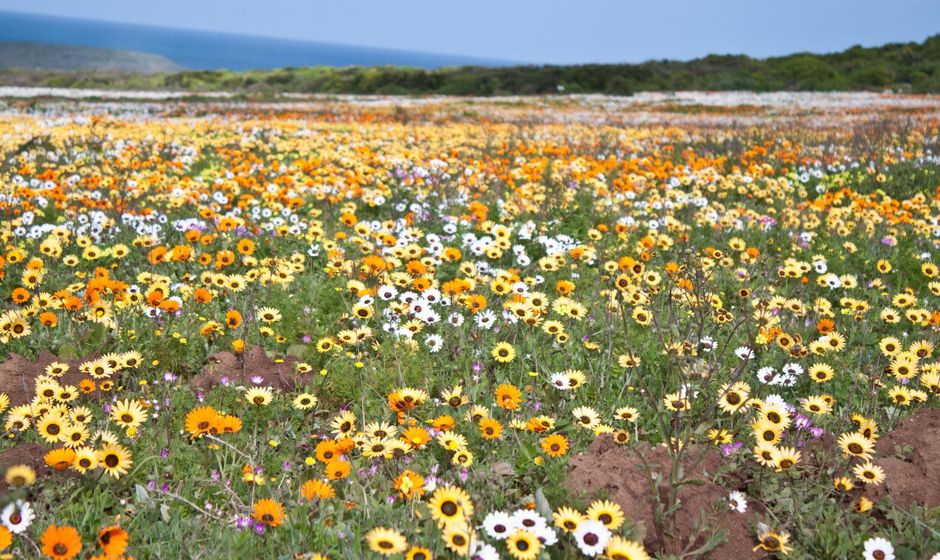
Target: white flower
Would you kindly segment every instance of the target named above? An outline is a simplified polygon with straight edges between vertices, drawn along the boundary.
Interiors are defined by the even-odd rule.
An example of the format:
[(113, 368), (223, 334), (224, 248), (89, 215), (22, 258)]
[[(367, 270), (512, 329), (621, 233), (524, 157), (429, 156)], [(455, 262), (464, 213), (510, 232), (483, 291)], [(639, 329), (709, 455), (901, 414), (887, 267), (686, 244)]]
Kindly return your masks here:
[(534, 532), (536, 536), (541, 542), (544, 547), (553, 546), (558, 540), (556, 531), (552, 527), (546, 526), (539, 528), (535, 528)]
[(18, 500), (14, 503), (9, 503), (0, 514), (0, 521), (11, 533), (18, 534), (25, 532), (35, 517), (33, 510), (29, 502), (22, 500)]
[(895, 557), (893, 545), (888, 540), (881, 537), (873, 537), (864, 542), (864, 556), (865, 560), (894, 560)]
[(469, 553), (470, 558), (477, 560), (500, 560), (500, 557), (496, 549), (491, 545), (478, 540), (475, 540), (471, 542)]
[(443, 340), (441, 336), (437, 334), (430, 334), (425, 339), (425, 343), (430, 353), (436, 353), (440, 351), (443, 344)]
[(773, 384), (776, 379), (776, 373), (773, 367), (769, 366), (766, 366), (759, 369), (757, 373), (758, 380), (766, 384)]
[(500, 511), (496, 511), (487, 515), (483, 521), (482, 528), (491, 538), (500, 540), (506, 538), (518, 527), (518, 523), (507, 513)]
[(594, 557), (603, 552), (611, 536), (610, 530), (600, 522), (596, 520), (591, 519), (581, 522), (573, 533), (575, 539), (578, 547), (583, 554), (590, 557)]
[(716, 346), (715, 340), (708, 336), (706, 336), (701, 339), (699, 343), (703, 352), (711, 352)]
[(731, 509), (740, 513), (744, 513), (747, 508), (747, 503), (745, 494), (739, 491), (732, 491), (728, 497), (728, 501)]
[(378, 297), (384, 301), (388, 301), (396, 297), (398, 293), (397, 289), (391, 285), (382, 285), (378, 290)]
[(754, 357), (753, 350), (745, 346), (741, 346), (735, 350), (735, 354), (739, 359), (744, 360), (748, 360)]
[(548, 526), (546, 519), (536, 512), (529, 510), (517, 510), (512, 515), (512, 520), (516, 523), (516, 527), (526, 529), (535, 533), (538, 529)]
[(476, 315), (475, 320), (478, 327), (484, 329), (490, 329), (495, 323), (496, 316), (492, 311), (488, 310), (484, 310)]
[(570, 390), (571, 387), (569, 382), (568, 377), (565, 372), (560, 372), (552, 375), (550, 381), (557, 389), (562, 390)]

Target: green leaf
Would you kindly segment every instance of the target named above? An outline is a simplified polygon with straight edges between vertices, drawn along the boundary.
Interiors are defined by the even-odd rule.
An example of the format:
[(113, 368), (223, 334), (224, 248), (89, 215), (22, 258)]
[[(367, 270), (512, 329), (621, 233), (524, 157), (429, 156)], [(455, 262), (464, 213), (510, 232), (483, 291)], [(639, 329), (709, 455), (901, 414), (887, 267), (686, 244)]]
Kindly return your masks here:
[(70, 360), (79, 358), (79, 354), (78, 347), (74, 343), (68, 342), (61, 345), (58, 350), (58, 357), (61, 359)]
[(292, 344), (287, 348), (286, 353), (287, 355), (294, 356), (299, 358), (303, 357), (307, 349), (307, 345), (301, 344)]
[(534, 497), (535, 501), (535, 510), (540, 514), (547, 519), (551, 519), (552, 517), (553, 511), (547, 499), (544, 494), (542, 487), (536, 489)]

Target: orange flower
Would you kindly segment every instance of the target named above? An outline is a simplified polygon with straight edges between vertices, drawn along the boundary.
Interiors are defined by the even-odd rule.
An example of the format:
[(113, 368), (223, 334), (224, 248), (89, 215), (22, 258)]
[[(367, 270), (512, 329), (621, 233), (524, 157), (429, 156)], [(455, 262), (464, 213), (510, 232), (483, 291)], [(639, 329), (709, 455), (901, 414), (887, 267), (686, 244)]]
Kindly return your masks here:
[(173, 261), (178, 262), (183, 262), (187, 261), (191, 258), (192, 254), (192, 250), (189, 246), (180, 244), (173, 247), (172, 252), (172, 257)]
[(563, 436), (559, 434), (552, 434), (542, 439), (540, 443), (542, 450), (551, 457), (555, 458), (563, 456), (567, 453), (569, 445), (567, 439)]
[(451, 262), (459, 261), (462, 257), (462, 253), (458, 248), (449, 247), (444, 251), (443, 256), (444, 260)]
[(565, 295), (571, 294), (575, 288), (575, 283), (565, 280), (559, 280), (556, 284), (556, 289), (560, 294)]
[(0, 525), (0, 551), (2, 551), (9, 547), (12, 543), (12, 533), (4, 526)]
[(348, 227), (355, 225), (358, 221), (355, 215), (349, 213), (345, 213), (341, 215), (341, 222)]
[(24, 304), (29, 301), (30, 297), (30, 293), (25, 289), (21, 287), (16, 287), (12, 292), (11, 298), (13, 302), (19, 305)]
[(235, 329), (239, 327), (242, 323), (242, 316), (240, 312), (236, 310), (232, 309), (226, 313), (226, 325), (231, 329)]
[(210, 302), (213, 298), (212, 293), (208, 289), (200, 287), (194, 291), (194, 296), (197, 302), (205, 304)]
[(339, 480), (348, 476), (351, 470), (351, 464), (344, 460), (338, 459), (329, 462), (326, 466), (326, 475), (329, 480)]
[(362, 265), (365, 272), (371, 276), (387, 269), (386, 263), (382, 257), (377, 255), (370, 255), (362, 258)]
[(399, 492), (402, 498), (407, 499), (421, 497), (424, 493), (425, 479), (419, 474), (410, 470), (405, 470), (396, 478), (395, 487)]
[(155, 265), (159, 264), (164, 261), (167, 253), (167, 249), (163, 246), (159, 246), (152, 249), (149, 253), (148, 257), (148, 261), (151, 265)]
[(817, 324), (817, 329), (820, 334), (827, 334), (834, 331), (835, 325), (833, 321), (829, 319), (821, 319)]
[(168, 299), (160, 303), (159, 308), (169, 314), (174, 314), (180, 309), (180, 305), (178, 301), (172, 299)]
[(240, 431), (242, 427), (242, 422), (237, 416), (225, 414), (227, 415), (219, 415), (214, 423), (213, 428), (217, 433), (235, 433)]
[(239, 253), (243, 255), (252, 255), (255, 249), (255, 243), (249, 239), (242, 239), (237, 244), (236, 248)]
[(410, 260), (406, 265), (406, 271), (413, 276), (419, 276), (423, 274), (427, 271), (427, 267), (421, 262), (416, 260)]
[(349, 437), (345, 437), (340, 439), (335, 440), (337, 444), (337, 450), (340, 455), (347, 455), (356, 447), (355, 440)]
[(340, 454), (337, 449), (337, 443), (333, 440), (324, 440), (317, 444), (315, 452), (317, 460), (318, 460), (326, 464), (338, 458)]
[(311, 480), (304, 483), (301, 487), (300, 491), (301, 497), (307, 500), (311, 500), (318, 499), (323, 500), (335, 497), (335, 490), (329, 482), (320, 480)]
[(504, 409), (511, 410), (517, 409), (521, 401), (521, 392), (514, 385), (508, 384), (503, 384), (498, 386), (495, 392), (496, 401), (497, 405)]
[(192, 438), (195, 438), (203, 435), (209, 433), (217, 420), (218, 414), (215, 409), (209, 406), (203, 406), (195, 409), (189, 412), (186, 416), (184, 424), (186, 430), (190, 433)]
[(60, 448), (49, 451), (44, 458), (47, 465), (59, 471), (62, 471), (68, 468), (75, 461), (76, 455), (75, 451), (69, 448)]
[(416, 426), (405, 429), (400, 438), (413, 449), (419, 449), (424, 447), (430, 440), (430, 435), (426, 429)]
[(82, 548), (81, 539), (79, 534), (76, 529), (70, 526), (57, 527), (51, 524), (44, 532), (41, 538), (42, 552), (47, 556), (56, 560), (68, 560), (76, 556)]
[(148, 305), (155, 307), (159, 305), (163, 301), (165, 297), (164, 291), (160, 288), (156, 287), (148, 293), (146, 297)]
[(233, 251), (224, 250), (217, 252), (215, 260), (215, 265), (217, 269), (220, 269), (230, 265), (235, 262), (235, 257)]
[(472, 313), (477, 313), (485, 309), (487, 305), (486, 297), (476, 294), (472, 294), (465, 299), (463, 303)]
[(128, 543), (128, 532), (117, 526), (108, 526), (98, 531), (97, 543), (102, 549), (107, 558), (114, 558), (123, 555), (126, 550)]
[(448, 415), (442, 415), (432, 420), (432, 425), (435, 430), (442, 431), (448, 431), (454, 429), (456, 424), (454, 418)]
[(503, 428), (498, 420), (491, 418), (485, 418), (480, 420), (479, 427), (482, 437), (487, 440), (491, 440), (500, 438)]
[(57, 317), (54, 312), (47, 311), (39, 314), (39, 319), (42, 324), (48, 327), (55, 327), (57, 324)]
[(259, 522), (269, 526), (274, 527), (281, 525), (284, 516), (284, 512), (281, 504), (271, 499), (262, 499), (255, 503), (252, 517)]

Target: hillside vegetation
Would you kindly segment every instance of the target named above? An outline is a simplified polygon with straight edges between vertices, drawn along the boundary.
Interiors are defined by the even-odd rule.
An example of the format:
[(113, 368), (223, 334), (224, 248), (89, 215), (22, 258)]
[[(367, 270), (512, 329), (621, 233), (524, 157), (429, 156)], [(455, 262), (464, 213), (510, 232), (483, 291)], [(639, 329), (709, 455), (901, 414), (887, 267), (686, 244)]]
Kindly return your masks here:
[(144, 74), (177, 72), (185, 68), (160, 55), (139, 52), (99, 48), (24, 42), (0, 42), (0, 68), (6, 68), (34, 70), (115, 72)]
[(400, 67), (309, 67), (245, 72), (217, 71), (185, 71), (140, 75), (109, 66), (105, 70), (70, 72), (15, 70), (0, 71), (0, 84), (63, 87), (205, 91), (229, 91), (259, 94), (282, 92), (378, 94), (440, 94), (463, 95), (541, 94), (557, 92), (627, 94), (639, 91), (733, 90), (780, 91), (880, 90), (889, 89), (917, 92), (940, 92), (940, 34), (919, 43), (901, 43), (869, 48), (857, 46), (838, 53), (822, 54), (799, 53), (786, 56), (758, 59), (742, 55), (713, 55), (689, 61), (650, 61), (638, 64), (606, 64), (481, 67), (472, 66), (429, 70)]

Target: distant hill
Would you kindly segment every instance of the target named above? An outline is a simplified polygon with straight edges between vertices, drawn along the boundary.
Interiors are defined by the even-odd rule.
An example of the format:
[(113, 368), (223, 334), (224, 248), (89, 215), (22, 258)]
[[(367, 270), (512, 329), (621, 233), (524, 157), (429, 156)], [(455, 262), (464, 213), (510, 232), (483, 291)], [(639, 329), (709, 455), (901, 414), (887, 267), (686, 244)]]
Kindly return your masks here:
[(94, 71), (139, 74), (147, 74), (176, 72), (186, 69), (161, 55), (129, 51), (77, 46), (70, 46), (25, 42), (0, 42), (0, 68), (34, 70), (79, 71)]
[(467, 66), (430, 69), (396, 66), (338, 68), (319, 66), (238, 72), (226, 71), (186, 71), (145, 75), (127, 73), (22, 71), (0, 71), (0, 85), (23, 85), (117, 89), (179, 90), (197, 92), (225, 91), (250, 95), (265, 95), (282, 92), (315, 93), (493, 95), (572, 93), (603, 93), (624, 95), (641, 91), (742, 90), (761, 91), (878, 91), (889, 89), (919, 93), (940, 92), (940, 34), (919, 42), (887, 44), (879, 47), (853, 47), (841, 52), (825, 54), (799, 53), (786, 56), (758, 59), (742, 55), (713, 55), (690, 61), (650, 61), (638, 64), (606, 64), (485, 67)]
[(192, 70), (261, 70), (292, 66), (404, 66), (433, 69), (447, 66), (470, 65), (489, 66), (510, 64), (509, 62), (455, 54), (432, 53), (354, 45), (174, 28), (13, 12), (0, 10), (0, 42), (29, 42), (113, 49), (158, 54)]

